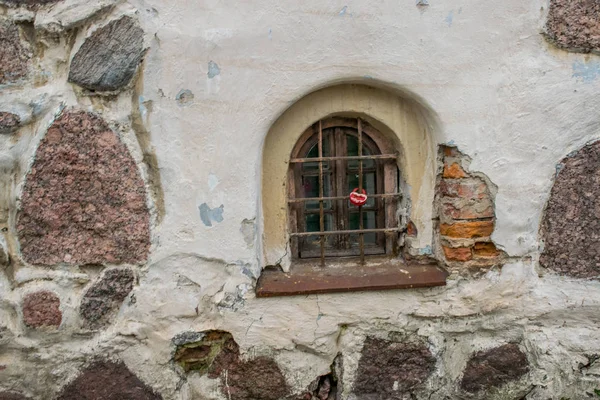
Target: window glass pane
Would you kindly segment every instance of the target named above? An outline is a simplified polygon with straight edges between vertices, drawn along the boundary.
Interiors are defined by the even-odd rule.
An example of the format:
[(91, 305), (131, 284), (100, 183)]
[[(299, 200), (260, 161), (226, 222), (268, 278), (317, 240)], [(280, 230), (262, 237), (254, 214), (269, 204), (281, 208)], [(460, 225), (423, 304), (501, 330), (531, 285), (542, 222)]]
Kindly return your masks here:
[[(363, 211), (363, 229), (377, 229), (377, 212), (373, 211)], [(359, 212), (350, 212), (349, 217), (349, 230), (355, 230), (360, 229), (359, 220), (360, 222)], [(375, 233), (365, 233), (364, 236), (364, 241), (365, 245), (370, 244), (376, 244), (377, 234)], [(351, 234), (349, 239), (350, 247), (359, 247), (359, 234)]]
[[(347, 147), (347, 156), (358, 156), (358, 137), (351, 135), (346, 135)], [(349, 160), (348, 163), (348, 168), (358, 170), (359, 166), (359, 160)], [(375, 168), (375, 160), (363, 160), (363, 168)], [(372, 154), (368, 148), (363, 144), (362, 155), (364, 156)]]
[[(328, 132), (324, 130), (323, 135), (323, 156), (327, 157), (331, 156), (330, 147), (330, 141)], [(319, 168), (319, 162), (308, 162), (303, 164), (303, 170), (308, 171), (314, 171), (318, 172)], [(317, 158), (319, 154), (318, 151), (318, 140), (309, 150), (305, 157), (306, 158)], [(329, 163), (324, 161), (323, 166), (324, 170), (329, 169)]]
[[(308, 198), (312, 198), (319, 197), (319, 176), (303, 176), (303, 188), (304, 190), (303, 197)], [(331, 178), (331, 174), (328, 173), (323, 175), (323, 197), (332, 197)], [(305, 203), (305, 209), (310, 210), (319, 209), (319, 201), (311, 201)], [(330, 201), (324, 201), (323, 203), (325, 209), (330, 209), (332, 205)]]
[[(377, 194), (376, 179), (376, 172), (368, 172), (363, 174), (363, 187), (366, 191), (367, 195), (372, 194)], [(348, 187), (348, 196), (354, 188), (358, 188), (359, 184), (358, 173), (351, 173), (347, 175)], [(372, 197), (368, 197), (365, 207), (375, 207), (375, 201), (376, 199)], [(348, 206), (351, 208), (358, 208), (348, 201)]]
[[(319, 214), (306, 214), (305, 219), (306, 223), (305, 228), (307, 232), (320, 232), (320, 219)], [(304, 246), (310, 248), (320, 248), (320, 235), (310, 236), (304, 237)], [(324, 231), (329, 231), (334, 230), (334, 222), (332, 214), (324, 214)], [(329, 247), (333, 245), (334, 239), (334, 235), (325, 236), (325, 245)]]

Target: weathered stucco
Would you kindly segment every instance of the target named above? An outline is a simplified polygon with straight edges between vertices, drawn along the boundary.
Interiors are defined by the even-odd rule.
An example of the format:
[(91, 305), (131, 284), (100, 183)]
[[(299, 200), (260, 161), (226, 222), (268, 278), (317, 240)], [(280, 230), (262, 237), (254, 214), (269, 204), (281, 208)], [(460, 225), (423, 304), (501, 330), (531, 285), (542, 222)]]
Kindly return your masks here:
[[(297, 399), (331, 395), (344, 400), (372, 398), (558, 400), (587, 398), (600, 388), (600, 281), (559, 268), (542, 269), (542, 215), (553, 210), (551, 194), (564, 187), (556, 167), (565, 157), (600, 138), (600, 60), (596, 55), (566, 52), (545, 40), (549, 3), (545, 0), (465, 1), (457, 2), (400, 0), (394, 2), (240, 1), (234, 5), (213, 1), (114, 0), (6, 1), (0, 3), (0, 52), (14, 58), (0, 61), (0, 115), (10, 116), (0, 134), (0, 398), (67, 399), (93, 397), (97, 388), (106, 396), (172, 400), (276, 398)], [(484, 198), (494, 203), (493, 214), (484, 207), (486, 221), (476, 221), (485, 245), (468, 242), (469, 251), (491, 252), (491, 244), (503, 256), (483, 269), (451, 274), (445, 287), (420, 289), (256, 299), (254, 289), (262, 268), (269, 264), (291, 265), (286, 250), (286, 163), (296, 139), (311, 124), (334, 113), (362, 116), (388, 136), (400, 152), (399, 165), (410, 202), (411, 231), (406, 243), (412, 254), (434, 257), (445, 266), (440, 235), (459, 239), (464, 223), (442, 225), (435, 210), (436, 188), (443, 178), (486, 183)], [(50, 171), (60, 160), (49, 158), (47, 167), (35, 172), (49, 136), (69, 109), (93, 116), (92, 128), (111, 133), (111, 140), (135, 177), (136, 206), (144, 225), (138, 253), (126, 251), (128, 235), (112, 244), (121, 258), (88, 258), (98, 247), (77, 245), (79, 260), (65, 259), (61, 245), (53, 244), (40, 257), (59, 255), (44, 266), (27, 257), (26, 239), (53, 239), (46, 234), (23, 236), (18, 220), (28, 209), (56, 213), (56, 204), (66, 204), (67, 215), (77, 215), (72, 186), (57, 178), (67, 188), (43, 206), (29, 200), (59, 186), (42, 185), (28, 198), (29, 178)], [(74, 57), (96, 31), (128, 16), (143, 32), (144, 59), (127, 66), (128, 75), (100, 96), (69, 82)], [(212, 351), (230, 345), (217, 370), (205, 374), (181, 365), (180, 346), (201, 341), (206, 332), (221, 332), (224, 342), (201, 351)], [(89, 163), (86, 170), (91, 181), (108, 182), (101, 192), (104, 205), (121, 188), (119, 179), (98, 180), (97, 163)], [(440, 144), (460, 150), (460, 162), (449, 162), (446, 178)], [(597, 226), (598, 213), (578, 212), (586, 226)], [(136, 227), (113, 212), (117, 226)], [(93, 225), (90, 233), (93, 243), (102, 237)], [(597, 201), (577, 199), (574, 203), (597, 206)], [(95, 137), (72, 156), (84, 154)], [(85, 216), (71, 227), (85, 229)], [(515, 361), (520, 363), (514, 372), (505, 366)], [(408, 359), (411, 369), (398, 366)]]

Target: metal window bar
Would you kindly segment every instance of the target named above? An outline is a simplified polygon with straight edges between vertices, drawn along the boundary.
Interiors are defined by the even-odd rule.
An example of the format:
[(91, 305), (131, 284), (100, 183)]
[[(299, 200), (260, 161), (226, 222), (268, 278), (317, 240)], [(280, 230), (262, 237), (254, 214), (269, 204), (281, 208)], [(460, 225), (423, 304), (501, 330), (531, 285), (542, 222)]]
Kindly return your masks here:
[(372, 229), (344, 230), (340, 230), (319, 232), (299, 232), (289, 233), (293, 237), (297, 237), (318, 236), (316, 235), (324, 236), (346, 234), (350, 234), (373, 233), (384, 233), (389, 234), (399, 232), (402, 230), (398, 228), (374, 228)]
[[(359, 233), (360, 257), (361, 264), (364, 264), (364, 233), (362, 232), (364, 228), (363, 213), (363, 207), (362, 204), (359, 208), (359, 229), (362, 233)], [(363, 156), (362, 151), (362, 127), (361, 120), (357, 118), (358, 138), (358, 156), (361, 157)], [(363, 162), (362, 157), (359, 161), (359, 193), (362, 193), (363, 187)]]
[(398, 158), (397, 154), (383, 154), (381, 155), (355, 156), (335, 156), (325, 157), (303, 158), (295, 158), (290, 160), (290, 163), (302, 163), (324, 161), (329, 161), (344, 160), (348, 161), (357, 160), (394, 160)]
[[(325, 197), (319, 198), (321, 197), (305, 198), (298, 198), (288, 199), (289, 204), (290, 203), (307, 202), (324, 200), (322, 201), (339, 200), (343, 200), (348, 199), (348, 196), (335, 196), (331, 197)], [(374, 198), (389, 198), (400, 197), (403, 195), (400, 193), (391, 193), (387, 194), (368, 194), (369, 197)]]
[[(399, 232), (400, 228), (390, 228), (364, 229), (363, 212), (363, 206), (359, 206), (359, 230), (337, 230), (325, 231), (324, 216), (324, 201), (337, 200), (343, 200), (348, 198), (348, 196), (336, 196), (324, 197), (324, 179), (323, 162), (340, 160), (349, 161), (354, 160), (359, 161), (359, 186), (358, 190), (362, 193), (363, 185), (363, 160), (378, 160), (389, 161), (397, 159), (398, 154), (389, 154), (371, 155), (363, 156), (363, 142), (362, 121), (357, 118), (358, 148), (358, 156), (339, 156), (323, 157), (323, 132), (322, 121), (319, 121), (318, 140), (318, 157), (308, 158), (295, 158), (290, 160), (290, 163), (300, 163), (319, 162), (319, 197), (311, 198), (300, 198), (288, 199), (288, 203), (297, 203), (313, 201), (319, 201), (319, 232), (293, 232), (289, 235), (296, 238), (320, 235), (320, 256), (321, 266), (325, 266), (325, 237), (332, 235), (340, 235), (359, 234), (360, 256), (361, 263), (364, 264), (365, 256), (364, 234), (369, 233), (383, 233), (387, 235)], [(386, 194), (367, 194), (373, 198), (380, 198), (384, 199), (397, 198), (401, 197), (402, 193), (390, 193)]]
[(323, 177), (323, 143), (322, 121), (319, 121), (318, 153), (319, 159), (319, 197), (322, 199), (319, 201), (320, 229), (321, 234), (320, 239), (320, 252), (321, 266), (325, 266), (325, 235), (323, 235), (324, 229), (324, 203), (323, 196), (324, 198)]

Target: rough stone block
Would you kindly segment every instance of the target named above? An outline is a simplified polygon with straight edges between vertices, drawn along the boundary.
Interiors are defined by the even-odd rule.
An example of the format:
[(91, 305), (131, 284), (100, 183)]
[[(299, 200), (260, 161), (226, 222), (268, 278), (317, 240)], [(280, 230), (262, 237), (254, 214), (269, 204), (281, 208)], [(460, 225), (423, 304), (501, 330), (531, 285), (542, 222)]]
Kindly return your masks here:
[(526, 355), (519, 348), (516, 344), (508, 344), (488, 350), (477, 352), (468, 362), (461, 383), (461, 388), (472, 393), (501, 386), (511, 381), (519, 379), (529, 371), (529, 365)]
[(546, 32), (548, 39), (554, 43), (559, 47), (567, 50), (579, 52), (600, 52), (600, 3), (596, 0), (551, 0), (548, 13), (548, 17), (546, 25)]
[(27, 47), (21, 40), (17, 26), (7, 21), (0, 20), (0, 85), (18, 81), (26, 77), (29, 72), (29, 66), (31, 57), (31, 53)]
[(230, 333), (216, 330), (197, 332), (189, 332), (178, 335), (172, 341), (177, 347), (174, 359), (186, 372), (191, 371), (196, 371), (202, 375), (206, 374), (213, 379), (218, 377), (222, 371), (227, 369), (235, 363), (239, 363), (239, 347)]
[(145, 186), (135, 162), (119, 138), (100, 117), (90, 113), (73, 111), (63, 113), (50, 128), (38, 147), (33, 165), (27, 176), (23, 191), (17, 229), (23, 257), (29, 263), (37, 265), (52, 265), (63, 263), (70, 265), (140, 263), (146, 260), (150, 245), (150, 216), (146, 201)]
[(453, 248), (445, 246), (442, 246), (445, 256), (448, 261), (459, 261), (463, 262), (471, 260), (473, 256), (473, 252), (471, 247), (461, 247)]
[(106, 270), (102, 276), (86, 291), (82, 299), (80, 310), (80, 314), (90, 328), (97, 329), (110, 323), (110, 319), (113, 315), (120, 307), (122, 303), (129, 294), (133, 288), (135, 277), (133, 271), (128, 268), (115, 268)]
[(8, 252), (2, 240), (0, 238), (0, 266), (5, 266), (9, 265), (10, 261), (10, 257)]
[(441, 235), (459, 239), (462, 238), (467, 239), (485, 237), (489, 236), (493, 233), (494, 227), (494, 222), (490, 220), (488, 221), (462, 221), (451, 224), (440, 224), (440, 231)]
[(542, 236), (544, 243), (544, 249), (540, 259), (541, 265), (558, 273), (578, 278), (600, 277), (600, 141), (588, 145), (564, 159), (559, 166), (559, 170), (554, 183), (542, 222)]
[(162, 400), (162, 396), (156, 393), (129, 370), (125, 364), (121, 362), (115, 363), (116, 362), (101, 361), (94, 364), (82, 371), (80, 375), (72, 382), (65, 386), (58, 397), (58, 400), (97, 400), (101, 399), (112, 400)]
[(8, 112), (0, 112), (0, 134), (4, 134), (13, 132), (19, 125), (21, 121), (19, 116), (15, 114)]
[(263, 357), (259, 357), (249, 361), (232, 365), (227, 371), (227, 375), (221, 374), (222, 390), (227, 399), (236, 400), (253, 400), (257, 399), (266, 400), (279, 400), (285, 398), (289, 393), (289, 388), (279, 367), (275, 361), (269, 358)]
[(49, 291), (42, 291), (29, 294), (25, 297), (22, 306), (23, 318), (24, 324), (31, 328), (52, 327), (59, 327), (62, 320), (62, 314), (60, 310), (60, 300), (57, 295)]
[(357, 398), (365, 400), (394, 399), (402, 399), (404, 395), (413, 390), (424, 383), (433, 371), (435, 364), (435, 359), (426, 345), (418, 341), (407, 340), (402, 342), (389, 341), (372, 337), (368, 337), (362, 350), (353, 391)]
[(143, 56), (143, 31), (135, 20), (130, 17), (125, 16), (108, 24), (97, 30), (85, 41), (72, 60), (69, 76), (69, 81), (87, 89), (97, 91), (114, 91), (122, 88), (130, 83)]
[(28, 399), (24, 396), (20, 394), (13, 392), (0, 392), (0, 400), (26, 400)]
[(55, 3), (63, 0), (0, 0), (0, 3), (3, 2), (10, 5), (21, 6), (21, 5), (26, 6), (38, 6), (48, 4)]

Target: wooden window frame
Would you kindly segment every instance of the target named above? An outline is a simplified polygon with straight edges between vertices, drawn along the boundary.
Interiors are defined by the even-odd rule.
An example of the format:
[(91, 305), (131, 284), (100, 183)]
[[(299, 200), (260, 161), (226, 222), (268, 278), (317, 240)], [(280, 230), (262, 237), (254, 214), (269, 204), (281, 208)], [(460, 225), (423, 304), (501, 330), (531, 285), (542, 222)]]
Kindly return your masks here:
[[(304, 174), (302, 170), (303, 162), (294, 162), (302, 159), (318, 141), (324, 131), (334, 129), (334, 135), (327, 138), (334, 155), (329, 163), (332, 167), (330, 174), (335, 181), (332, 186), (338, 190), (324, 201), (337, 202), (333, 215), (335, 231), (347, 231), (345, 224), (348, 219), (349, 210), (344, 204), (348, 199), (346, 176), (348, 171), (345, 161), (338, 158), (346, 152), (346, 139), (342, 128), (348, 128), (356, 131), (360, 148), (365, 147), (370, 150), (372, 157), (361, 154), (364, 158), (374, 160), (377, 180), (378, 193), (368, 193), (376, 202), (375, 210), (379, 212), (377, 224), (379, 227), (377, 232), (379, 247), (364, 248), (363, 234), (373, 230), (365, 231), (362, 227), (363, 207), (358, 207), (360, 227), (358, 231), (360, 243), (359, 256), (362, 264), (366, 256), (383, 254), (393, 256), (398, 254), (398, 223), (396, 212), (401, 195), (398, 191), (398, 178), (397, 153), (381, 133), (365, 121), (358, 118), (333, 117), (316, 122), (303, 133), (292, 151), (288, 179), (288, 200), (289, 230), (292, 236), (291, 247), (293, 260), (304, 260), (320, 256), (312, 254), (307, 257), (301, 257), (300, 237), (295, 235), (304, 232), (304, 203), (302, 199), (302, 178)], [(329, 260), (340, 257), (352, 257), (352, 250), (328, 250), (329, 255), (325, 255), (322, 246), (320, 258), (322, 266)], [(359, 162), (359, 182), (362, 182), (363, 162), (362, 158)], [(335, 235), (341, 240), (349, 235)], [(321, 162), (319, 175), (323, 175)], [(314, 235), (319, 237), (319, 231)], [(322, 192), (319, 197), (323, 198)]]

